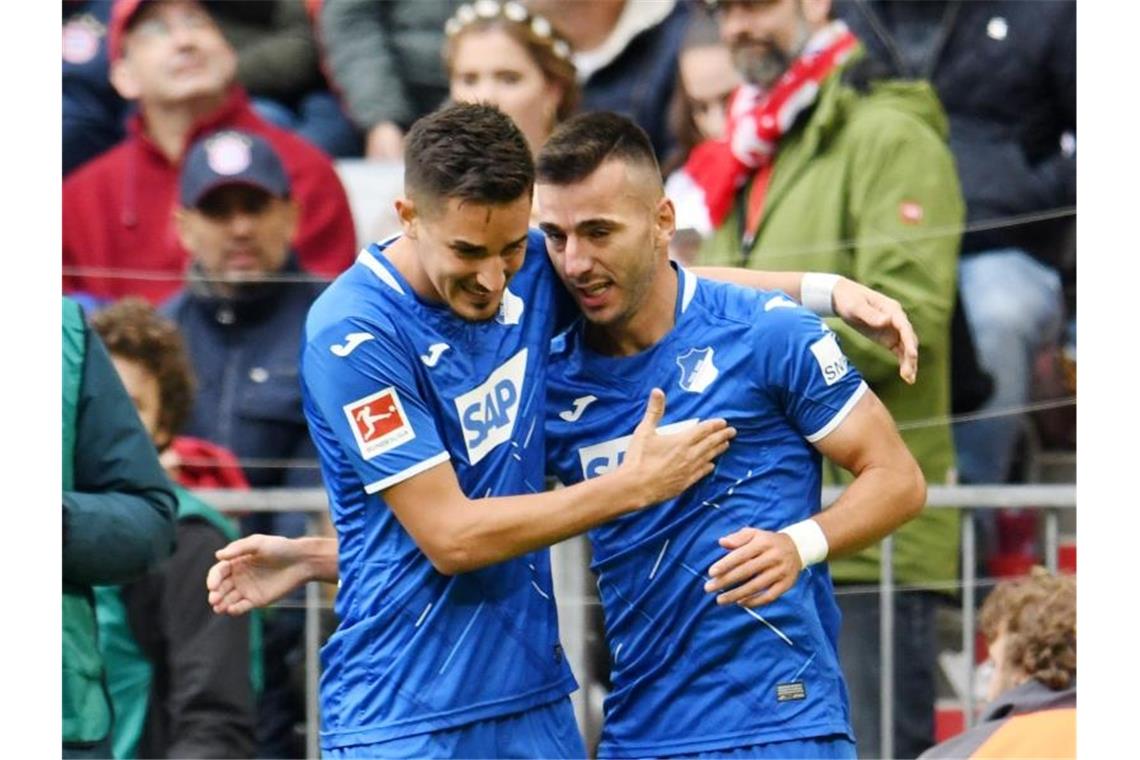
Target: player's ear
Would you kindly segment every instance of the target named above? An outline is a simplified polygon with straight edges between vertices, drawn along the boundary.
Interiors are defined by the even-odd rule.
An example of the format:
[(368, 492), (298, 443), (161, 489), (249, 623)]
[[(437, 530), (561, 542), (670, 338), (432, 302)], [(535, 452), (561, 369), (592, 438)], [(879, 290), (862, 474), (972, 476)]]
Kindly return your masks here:
[(671, 200), (663, 194), (657, 204), (655, 212), (655, 242), (659, 248), (668, 248), (676, 230), (676, 215), (675, 208)]
[(396, 199), (395, 204), (396, 211), (404, 236), (410, 239), (417, 239), (418, 235), (418, 221), (419, 217), (416, 207), (415, 202), (409, 198), (400, 197)]

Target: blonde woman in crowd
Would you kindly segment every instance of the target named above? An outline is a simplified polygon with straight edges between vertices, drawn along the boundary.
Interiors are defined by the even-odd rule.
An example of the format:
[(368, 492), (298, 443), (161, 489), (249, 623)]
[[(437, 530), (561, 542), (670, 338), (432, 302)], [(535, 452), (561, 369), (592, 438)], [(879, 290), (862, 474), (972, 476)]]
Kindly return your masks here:
[(527, 140), (533, 154), (537, 153), (557, 124), (574, 112), (580, 96), (569, 44), (557, 32), (545, 17), (532, 13), (520, 3), (482, 0), (473, 4), (461, 6), (446, 24), (447, 41), (443, 53), (453, 101), (484, 102), (495, 105), (514, 121)]

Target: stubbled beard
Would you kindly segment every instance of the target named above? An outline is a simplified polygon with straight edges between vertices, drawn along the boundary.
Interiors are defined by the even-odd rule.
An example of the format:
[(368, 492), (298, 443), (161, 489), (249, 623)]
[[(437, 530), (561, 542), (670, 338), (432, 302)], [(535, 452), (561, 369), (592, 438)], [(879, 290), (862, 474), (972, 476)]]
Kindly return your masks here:
[(780, 77), (788, 70), (794, 58), (775, 46), (770, 46), (764, 54), (756, 55), (754, 46), (748, 46), (733, 50), (733, 61), (735, 66), (745, 80), (749, 83), (765, 90), (770, 89)]

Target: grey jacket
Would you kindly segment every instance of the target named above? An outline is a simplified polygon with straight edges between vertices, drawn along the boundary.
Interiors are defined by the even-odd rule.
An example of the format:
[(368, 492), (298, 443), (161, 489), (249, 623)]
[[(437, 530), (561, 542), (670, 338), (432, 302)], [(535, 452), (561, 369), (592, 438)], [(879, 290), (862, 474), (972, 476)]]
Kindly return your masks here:
[(349, 115), (359, 128), (366, 131), (382, 122), (394, 122), (406, 130), (414, 120), (438, 107), (448, 95), (448, 84), (441, 57), (445, 22), (460, 4), (460, 0), (325, 0), (321, 10), (319, 32), (333, 85), (341, 95)]
[[(931, 748), (922, 754), (919, 758), (971, 758), (985, 746), (987, 751), (986, 756), (1035, 757), (1072, 757), (1075, 751), (1075, 724), (1076, 688), (1056, 691), (1033, 679), (1006, 691), (995, 699), (977, 725), (961, 734)], [(1046, 722), (1021, 720), (1026, 716), (1038, 714), (1046, 711), (1053, 713)]]

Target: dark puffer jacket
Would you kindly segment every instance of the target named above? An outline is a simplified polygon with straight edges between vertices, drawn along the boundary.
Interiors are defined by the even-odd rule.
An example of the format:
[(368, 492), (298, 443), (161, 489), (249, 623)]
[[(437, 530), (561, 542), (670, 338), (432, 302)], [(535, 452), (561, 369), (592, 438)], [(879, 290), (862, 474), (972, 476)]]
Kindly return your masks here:
[[(853, 0), (837, 4), (836, 9), (873, 55), (891, 66), (900, 76), (931, 79), (951, 122), (950, 145), (956, 160), (970, 224), (1076, 206), (1076, 152), (1061, 150), (1062, 135), (1076, 133), (1076, 8), (1071, 0), (937, 0), (910, 2), (904, 0)], [(1022, 248), (1055, 267), (1067, 256), (1072, 217), (971, 232), (963, 237), (962, 254), (1010, 246)]]

